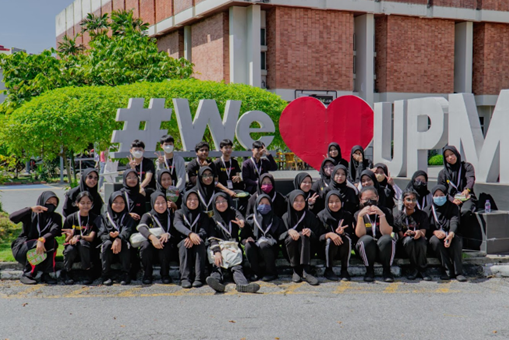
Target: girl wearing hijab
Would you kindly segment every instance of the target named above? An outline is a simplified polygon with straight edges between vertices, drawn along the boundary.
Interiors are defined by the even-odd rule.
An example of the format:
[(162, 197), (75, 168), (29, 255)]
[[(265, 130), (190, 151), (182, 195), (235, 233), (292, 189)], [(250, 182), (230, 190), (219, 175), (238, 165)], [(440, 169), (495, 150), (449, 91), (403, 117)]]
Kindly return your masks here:
[(416, 195), (417, 203), (417, 208), (422, 211), (432, 204), (433, 198), (431, 193), (428, 189), (427, 185), (428, 181), (428, 176), (426, 172), (421, 170), (417, 170), (413, 175), (411, 179), (406, 188), (406, 190), (412, 190), (416, 192), (417, 196)]
[(359, 202), (358, 197), (355, 191), (352, 187), (348, 186), (347, 179), (347, 169), (342, 165), (337, 165), (333, 170), (331, 175), (331, 179), (330, 185), (326, 191), (327, 193), (333, 190), (339, 192), (342, 204), (343, 209), (349, 212), (353, 215), (357, 211), (359, 206)]
[(402, 191), (389, 174), (388, 167), (382, 163), (378, 163), (374, 165), (375, 171), (375, 177), (378, 183), (380, 188), (383, 192), (385, 196), (385, 206), (392, 211), (395, 205), (395, 200), (398, 201), (400, 200), (402, 195)]
[(102, 222), (100, 227), (98, 236), (102, 242), (101, 247), (101, 252), (103, 284), (109, 286), (113, 284), (111, 273), (111, 267), (114, 257), (118, 257), (121, 264), (121, 285), (128, 285), (131, 281), (129, 273), (131, 262), (130, 246), (129, 239), (135, 228), (135, 220), (129, 215), (128, 208), (128, 204), (122, 191), (117, 191), (110, 195), (106, 213), (102, 215)]
[(282, 218), (286, 228), (286, 231), (280, 235), (280, 240), (284, 242), (289, 259), (290, 264), (293, 269), (292, 281), (297, 283), (303, 280), (312, 285), (319, 285), (318, 279), (311, 275), (310, 259), (311, 257), (311, 245), (312, 239), (316, 239), (316, 235), (319, 230), (319, 223), (314, 214), (308, 210), (304, 192), (300, 190), (294, 190), (289, 194), (287, 211)]
[[(241, 238), (244, 245), (246, 256), (254, 273), (254, 277), (252, 277), (252, 281), (256, 281), (260, 278), (264, 281), (268, 282), (277, 279), (276, 261), (279, 251), (279, 246), (278, 242), (280, 235), (286, 231), (286, 229), (281, 219), (274, 213), (272, 200), (267, 194), (260, 194), (256, 200), (256, 208), (253, 214), (248, 217), (246, 222), (247, 226), (241, 230)], [(262, 260), (265, 264), (265, 268), (262, 268), (260, 264)]]
[[(168, 207), (165, 195), (161, 191), (156, 191), (150, 196), (152, 209), (151, 211), (143, 215), (137, 229), (147, 240), (142, 243), (140, 247), (140, 253), (144, 271), (143, 279), (142, 280), (143, 284), (151, 284), (153, 280), (152, 276), (153, 270), (153, 264), (157, 258), (159, 262), (161, 278), (163, 284), (168, 284), (172, 282), (169, 273), (169, 265), (176, 245), (175, 241), (177, 233), (174, 227), (174, 214)], [(149, 231), (153, 228), (162, 228), (164, 232), (159, 238)]]
[(181, 207), (182, 201), (182, 192), (178, 191), (178, 197), (176, 202), (169, 200), (167, 190), (173, 185), (173, 181), (171, 173), (169, 170), (161, 170), (158, 174), (156, 181), (157, 191), (163, 193), (167, 200), (168, 204), (168, 208), (175, 211)]
[[(10, 214), (9, 218), (14, 223), (22, 223), (22, 232), (15, 241), (11, 245), (13, 257), (24, 267), (20, 282), (24, 284), (36, 284), (35, 276), (39, 270), (43, 272), (42, 281), (48, 284), (56, 284), (57, 281), (50, 276), (50, 273), (55, 271), (55, 256), (58, 245), (55, 238), (61, 234), (62, 222), (62, 216), (54, 212), (58, 205), (59, 201), (55, 193), (50, 191), (45, 191), (39, 197), (35, 206), (25, 208)], [(47, 258), (38, 265), (31, 265), (27, 258), (28, 251), (35, 248), (37, 255), (47, 254)]]
[(140, 194), (140, 190), (139, 177), (134, 169), (129, 169), (124, 172), (123, 177), (123, 187), (120, 191), (123, 193), (127, 203), (128, 203), (128, 211), (130, 215), (137, 223), (140, 221), (141, 217), (146, 211), (145, 205), (146, 199), (144, 195)]
[(314, 211), (314, 207), (316, 202), (320, 197), (312, 188), (313, 184), (312, 177), (308, 173), (302, 172), (295, 177), (294, 182), (294, 190), (301, 190), (305, 193), (306, 197), (305, 198), (308, 204), (308, 208), (312, 211)]
[(63, 209), (63, 216), (66, 217), (78, 211), (78, 209), (75, 205), (76, 199), (79, 193), (84, 191), (88, 191), (93, 198), (94, 204), (91, 211), (92, 212), (97, 215), (101, 215), (101, 210), (104, 203), (101, 197), (98, 192), (98, 182), (99, 174), (97, 170), (93, 168), (91, 168), (83, 171), (80, 181), (79, 186), (68, 191), (65, 195)]
[[(388, 208), (387, 202), (389, 199), (377, 179), (375, 174), (372, 170), (368, 169), (362, 172), (360, 177), (360, 181), (358, 187), (360, 191), (364, 187), (374, 187), (377, 191), (379, 197), (378, 201), (378, 205), (384, 207)], [(392, 203), (392, 207), (395, 205)]]
[(93, 197), (87, 190), (79, 193), (75, 203), (79, 210), (77, 212), (70, 215), (65, 219), (62, 231), (66, 233), (66, 238), (65, 247), (63, 252), (64, 260), (64, 269), (61, 273), (61, 277), (66, 285), (70, 285), (75, 284), (71, 274), (73, 264), (78, 258), (81, 262), (81, 267), (86, 272), (83, 284), (88, 285), (92, 283), (91, 267), (92, 259), (92, 253), (96, 250), (94, 247), (94, 241), (99, 230), (100, 221), (98, 220), (98, 216), (91, 212), (93, 204)]
[(267, 195), (271, 198), (273, 211), (278, 217), (282, 217), (286, 210), (286, 200), (284, 196), (276, 190), (276, 184), (274, 178), (271, 174), (268, 173), (261, 175), (257, 185), (256, 193), (251, 196), (249, 200), (246, 212), (246, 216), (253, 214), (256, 209), (256, 203), (257, 197), (263, 194)]
[(348, 167), (348, 161), (342, 158), (341, 148), (340, 147), (338, 143), (333, 142), (329, 144), (328, 149), (328, 153), (327, 157), (333, 159), (334, 161), (334, 165), (344, 165), (347, 169)]
[(213, 169), (207, 166), (204, 166), (199, 169), (196, 184), (194, 189), (199, 198), (200, 202), (200, 206), (201, 210), (211, 217), (213, 212), (213, 198), (215, 193), (214, 174)]
[(327, 158), (322, 161), (321, 167), (319, 172), (320, 178), (313, 184), (312, 189), (314, 192), (318, 194), (320, 199), (315, 203), (314, 211), (320, 211), (324, 209), (324, 205), (323, 203), (325, 199), (326, 191), (329, 186), (331, 179), (331, 174), (335, 166), (335, 160), (331, 158)]
[(459, 211), (458, 206), (451, 202), (447, 197), (447, 187), (443, 185), (437, 185), (431, 191), (433, 198), (433, 204), (427, 207), (426, 210), (430, 226), (430, 245), (440, 259), (442, 266), (445, 271), (440, 278), (443, 280), (448, 280), (455, 277), (458, 281), (463, 282), (467, 280), (463, 275), (462, 260), (462, 237), (456, 234), (459, 230)]
[(364, 149), (359, 145), (357, 145), (352, 148), (351, 153), (351, 158), (349, 166), (348, 180), (354, 184), (360, 183), (360, 177), (362, 172), (367, 169), (372, 169), (373, 167), (372, 161), (365, 158)]
[(195, 189), (191, 189), (184, 194), (182, 208), (175, 213), (175, 227), (179, 234), (176, 241), (178, 245), (179, 252), (180, 266), (181, 284), (182, 288), (201, 287), (205, 278), (206, 252), (205, 241), (209, 232), (209, 219), (208, 215), (204, 213), (200, 206), (200, 200), (198, 193)]
[(334, 272), (332, 268), (334, 259), (339, 255), (341, 262), (341, 272), (340, 276), (343, 281), (350, 281), (350, 276), (348, 272), (348, 267), (351, 251), (351, 239), (353, 232), (353, 219), (352, 214), (343, 208), (340, 191), (332, 190), (327, 193), (325, 201), (325, 209), (320, 212), (317, 216), (320, 222), (320, 226), (319, 239), (323, 247), (326, 263), (326, 268), (324, 276), (328, 279), (334, 281), (338, 281), (339, 277)]
[(214, 262), (211, 275), (206, 280), (207, 284), (217, 292), (225, 292), (223, 272), (230, 270), (238, 292), (248, 292), (253, 293), (257, 292), (260, 288), (259, 284), (249, 283), (243, 272), (242, 264), (236, 265), (227, 269), (222, 268), (223, 263), (223, 259), (219, 242), (221, 241), (231, 241), (238, 242), (240, 247), (239, 231), (243, 229), (245, 225), (244, 217), (236, 210), (232, 208), (229, 196), (223, 192), (219, 192), (214, 197), (214, 209), (213, 224), (210, 228), (210, 249), (214, 254)]
[(374, 266), (375, 260), (383, 265), (383, 279), (386, 283), (394, 281), (390, 268), (394, 259), (396, 248), (396, 240), (393, 236), (393, 218), (391, 212), (386, 208), (379, 205), (379, 199), (378, 192), (375, 187), (369, 186), (365, 186), (361, 189), (360, 196), (360, 210), (356, 212), (354, 216), (355, 223), (355, 234), (358, 239), (356, 246), (356, 251), (361, 257), (366, 267), (366, 273), (364, 277), (364, 281), (369, 282), (374, 282)]
[(414, 281), (419, 275), (426, 281), (430, 281), (431, 277), (426, 273), (427, 261), (426, 257), (427, 245), (426, 235), (429, 228), (429, 223), (427, 214), (421, 210), (417, 208), (417, 193), (411, 190), (408, 190), (403, 193), (403, 202), (404, 206), (402, 211), (396, 216), (394, 224), (394, 230), (398, 232), (400, 241), (406, 255), (410, 259), (411, 270), (407, 278)]

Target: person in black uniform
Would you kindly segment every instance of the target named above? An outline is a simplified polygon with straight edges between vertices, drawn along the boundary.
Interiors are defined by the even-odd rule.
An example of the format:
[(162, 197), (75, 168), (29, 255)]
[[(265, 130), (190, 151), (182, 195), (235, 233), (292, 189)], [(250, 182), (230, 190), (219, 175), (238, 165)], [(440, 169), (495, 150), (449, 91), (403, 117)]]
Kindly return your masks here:
[(316, 201), (320, 199), (320, 196), (312, 189), (313, 185), (313, 181), (311, 176), (305, 172), (298, 173), (294, 179), (294, 190), (302, 190), (306, 195), (306, 199), (309, 209), (314, 212), (318, 213), (320, 211), (316, 211), (315, 208)]
[[(50, 272), (55, 272), (55, 257), (58, 244), (55, 238), (61, 234), (62, 222), (61, 214), (54, 213), (59, 201), (55, 193), (50, 191), (46, 191), (41, 194), (37, 200), (37, 205), (32, 207), (28, 207), (12, 213), (8, 218), (14, 223), (22, 223), (22, 232), (15, 241), (11, 245), (13, 257), (24, 267), (20, 282), (24, 284), (36, 284), (37, 282), (35, 278), (38, 271), (42, 271), (42, 282), (49, 284), (57, 284), (56, 280), (50, 276)], [(31, 265), (27, 258), (27, 252), (35, 248), (38, 255), (46, 253), (47, 257), (44, 261), (37, 265)]]
[(411, 180), (408, 184), (406, 188), (408, 190), (414, 190), (417, 194), (417, 208), (424, 212), (425, 208), (431, 205), (433, 200), (433, 197), (427, 186), (428, 182), (428, 176), (426, 172), (421, 170), (417, 170), (412, 176)]
[(285, 248), (289, 258), (290, 264), (293, 269), (292, 281), (295, 282), (305, 281), (312, 285), (319, 285), (318, 279), (311, 274), (310, 260), (311, 256), (311, 245), (312, 239), (315, 239), (319, 228), (319, 223), (314, 214), (309, 211), (306, 207), (305, 194), (300, 190), (295, 190), (289, 193), (287, 211), (282, 218), (286, 228), (286, 231), (280, 235), (280, 240), (284, 242)]
[(240, 177), (241, 170), (238, 161), (234, 158), (231, 157), (232, 150), (233, 144), (231, 140), (225, 139), (220, 142), (220, 149), (222, 153), (222, 156), (213, 162), (217, 177), (219, 182), (225, 187), (230, 190), (244, 190), (244, 185)]
[[(368, 169), (362, 172), (360, 178), (360, 188), (365, 187), (374, 187), (377, 191), (379, 197), (378, 202), (378, 206), (385, 207), (389, 209), (393, 209), (388, 207), (387, 200), (389, 199), (386, 194), (386, 193), (377, 180), (375, 173), (372, 170)], [(395, 205), (392, 203), (392, 207)]]
[(357, 145), (351, 148), (351, 157), (349, 165), (348, 180), (355, 185), (359, 183), (361, 179), (360, 177), (362, 172), (365, 170), (374, 168), (372, 161), (366, 158), (364, 153), (364, 149), (359, 145)]
[(334, 165), (342, 165), (346, 167), (344, 168), (348, 168), (348, 161), (342, 158), (341, 148), (338, 143), (334, 142), (333, 142), (329, 144), (327, 157), (330, 158), (334, 159), (335, 163)]
[(261, 175), (259, 183), (258, 181), (256, 192), (249, 198), (248, 205), (246, 211), (246, 216), (253, 214), (256, 209), (256, 201), (259, 195), (264, 194), (268, 195), (271, 199), (272, 203), (272, 209), (277, 216), (281, 218), (286, 211), (286, 200), (284, 196), (276, 190), (276, 184), (273, 176), (269, 173)]
[(319, 199), (315, 203), (313, 211), (321, 211), (325, 208), (324, 206), (324, 202), (326, 195), (326, 191), (330, 184), (331, 180), (331, 174), (335, 166), (335, 160), (331, 158), (327, 158), (322, 161), (321, 167), (319, 173), (320, 177), (317, 181), (312, 184), (312, 190), (319, 195)]
[(71, 285), (75, 283), (71, 273), (73, 264), (78, 258), (81, 262), (81, 266), (85, 273), (85, 277), (83, 284), (87, 285), (93, 282), (91, 273), (92, 255), (96, 250), (93, 246), (99, 229), (100, 221), (98, 221), (99, 216), (90, 211), (93, 205), (93, 197), (88, 191), (82, 191), (78, 196), (75, 203), (79, 210), (66, 218), (64, 222), (63, 231), (66, 235), (65, 248), (63, 252), (64, 260), (64, 268), (61, 273), (61, 277), (66, 285)]
[(232, 274), (238, 292), (249, 292), (254, 293), (260, 289), (260, 285), (253, 283), (249, 283), (243, 272), (242, 264), (238, 264), (228, 268), (223, 268), (223, 263), (224, 259), (221, 252), (220, 241), (229, 241), (238, 242), (240, 251), (240, 242), (239, 231), (244, 228), (245, 224), (244, 217), (236, 210), (231, 207), (230, 199), (226, 193), (220, 192), (214, 195), (214, 209), (213, 224), (210, 228), (209, 241), (210, 239), (210, 250), (214, 255), (214, 262), (212, 265), (212, 271), (210, 275), (206, 280), (207, 284), (217, 292), (224, 292), (225, 290), (223, 273), (229, 270)]
[[(252, 157), (244, 161), (242, 167), (242, 177), (246, 187), (246, 191), (251, 194), (255, 193), (258, 184), (261, 180), (260, 177), (264, 174), (270, 171), (276, 171), (278, 168), (276, 163), (273, 157), (265, 147), (263, 143), (259, 141), (255, 141), (252, 146)], [(266, 156), (266, 159), (261, 157)]]
[(348, 186), (347, 179), (347, 169), (342, 165), (336, 165), (331, 174), (331, 181), (329, 187), (325, 191), (325, 195), (330, 191), (334, 190), (339, 192), (341, 197), (342, 207), (353, 215), (358, 209), (359, 205), (359, 201), (358, 197), (354, 188)]
[(463, 274), (462, 259), (462, 237), (458, 235), (460, 223), (459, 212), (458, 206), (451, 202), (447, 196), (447, 187), (440, 185), (436, 185), (431, 191), (433, 198), (433, 204), (427, 207), (426, 211), (430, 225), (429, 242), (432, 248), (440, 260), (444, 271), (440, 278), (443, 280), (448, 280), (454, 278), (461, 282), (468, 281)]
[[(142, 243), (140, 247), (140, 253), (144, 271), (142, 282), (145, 284), (151, 284), (153, 280), (152, 276), (153, 270), (153, 265), (157, 258), (159, 262), (161, 278), (163, 284), (168, 284), (172, 282), (169, 273), (169, 265), (173, 255), (176, 255), (175, 251), (178, 234), (174, 227), (174, 214), (168, 207), (165, 195), (161, 192), (157, 191), (150, 196), (152, 209), (151, 211), (143, 215), (137, 229), (147, 240)], [(162, 229), (162, 233), (159, 237), (151, 233), (153, 228), (158, 228)]]
[(200, 206), (200, 200), (196, 190), (192, 189), (184, 193), (182, 208), (175, 213), (175, 228), (180, 234), (177, 239), (179, 252), (180, 266), (181, 284), (182, 288), (201, 287), (205, 279), (206, 253), (205, 243), (208, 235), (210, 218), (203, 211)]
[(328, 279), (334, 281), (338, 281), (339, 277), (334, 272), (332, 268), (334, 259), (339, 255), (341, 262), (341, 272), (340, 276), (343, 281), (350, 281), (350, 276), (348, 272), (348, 264), (350, 259), (353, 229), (353, 218), (351, 213), (344, 209), (341, 199), (341, 192), (334, 190), (330, 190), (327, 194), (325, 201), (326, 208), (320, 212), (317, 216), (320, 222), (319, 240), (322, 244), (322, 249), (326, 262), (326, 268), (324, 276)]
[(404, 207), (402, 211), (396, 216), (394, 224), (394, 231), (398, 233), (399, 237), (399, 242), (403, 248), (405, 255), (410, 259), (411, 270), (407, 278), (414, 281), (419, 275), (426, 281), (430, 281), (431, 277), (427, 273), (427, 244), (426, 235), (429, 228), (429, 223), (427, 214), (421, 210), (417, 208), (417, 193), (412, 190), (407, 190), (402, 194)]
[(383, 280), (386, 282), (393, 282), (394, 278), (390, 270), (394, 257), (396, 249), (396, 239), (393, 235), (393, 217), (390, 211), (386, 208), (378, 205), (379, 196), (375, 187), (369, 186), (362, 188), (360, 194), (360, 210), (356, 212), (354, 216), (355, 226), (355, 234), (358, 239), (356, 246), (356, 250), (366, 266), (366, 273), (363, 279), (367, 282), (374, 282), (374, 262), (377, 261), (381, 263), (383, 267)]
[(104, 203), (101, 197), (98, 192), (98, 182), (99, 174), (96, 169), (90, 168), (83, 171), (80, 181), (79, 186), (72, 189), (68, 191), (65, 195), (64, 199), (63, 212), (63, 216), (66, 217), (78, 211), (78, 209), (75, 205), (76, 199), (79, 193), (84, 191), (88, 191), (92, 195), (94, 203), (91, 212), (97, 215), (101, 215), (101, 210)]
[[(286, 231), (286, 229), (281, 219), (274, 213), (271, 197), (266, 194), (260, 194), (256, 200), (256, 208), (252, 214), (246, 220), (247, 226), (241, 230), (241, 238), (244, 245), (246, 256), (255, 275), (250, 280), (255, 281), (260, 278), (264, 281), (271, 281), (277, 279), (276, 259), (279, 252), (279, 243), (280, 235)], [(260, 259), (265, 263), (265, 268), (261, 268)]]
[(395, 200), (401, 200), (402, 191), (389, 174), (388, 167), (383, 163), (376, 163), (374, 167), (375, 171), (375, 176), (380, 188), (380, 191), (384, 193), (385, 199), (385, 207), (392, 211), (396, 205)]
[(154, 164), (152, 160), (144, 157), (145, 143), (137, 139), (132, 142), (130, 151), (132, 156), (128, 156), (130, 168), (136, 171), (139, 178), (140, 186), (140, 193), (144, 194), (146, 197), (150, 197), (151, 193), (155, 192), (155, 168)]
[(168, 189), (173, 186), (174, 183), (171, 174), (169, 170), (162, 170), (158, 173), (158, 177), (156, 183), (157, 187), (157, 191), (161, 192), (167, 198), (168, 208), (174, 212), (179, 209), (182, 203), (182, 197), (183, 193), (176, 188), (176, 191), (174, 192), (176, 200), (175, 202), (170, 199)]
[(98, 236), (102, 242), (101, 249), (103, 284), (108, 286), (113, 284), (111, 273), (111, 265), (115, 257), (118, 257), (120, 261), (122, 274), (120, 280), (121, 285), (125, 285), (130, 284), (131, 280), (129, 274), (131, 262), (130, 246), (129, 239), (134, 230), (135, 222), (129, 214), (125, 197), (121, 191), (116, 191), (110, 196), (106, 212), (101, 217), (101, 223)]
[(214, 208), (213, 198), (216, 192), (216, 187), (214, 183), (214, 176), (212, 168), (205, 166), (200, 168), (197, 178), (196, 185), (193, 189), (197, 193), (200, 200), (200, 209), (210, 217), (212, 217), (213, 213), (213, 206)]

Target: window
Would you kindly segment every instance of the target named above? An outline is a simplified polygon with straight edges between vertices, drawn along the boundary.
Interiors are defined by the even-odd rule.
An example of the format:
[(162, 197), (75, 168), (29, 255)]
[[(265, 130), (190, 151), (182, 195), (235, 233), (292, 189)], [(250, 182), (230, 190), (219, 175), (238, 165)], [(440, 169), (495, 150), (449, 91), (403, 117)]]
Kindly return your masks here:
[(261, 68), (262, 70), (266, 70), (267, 69), (266, 66), (266, 52), (261, 52)]
[(261, 28), (261, 46), (266, 46), (266, 30), (265, 28)]

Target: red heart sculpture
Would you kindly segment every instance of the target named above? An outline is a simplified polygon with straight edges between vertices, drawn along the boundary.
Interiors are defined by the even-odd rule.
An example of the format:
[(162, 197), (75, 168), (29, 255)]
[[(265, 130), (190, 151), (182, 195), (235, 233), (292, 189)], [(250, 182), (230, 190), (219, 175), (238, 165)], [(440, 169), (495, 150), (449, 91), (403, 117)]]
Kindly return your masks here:
[(374, 121), (374, 113), (372, 108), (361, 98), (351, 95), (346, 95), (336, 99), (327, 107), (320, 101), (311, 97), (302, 97), (293, 101), (285, 108), (280, 117), (279, 126), (281, 135), (288, 148), (306, 163), (319, 170), (324, 157), (327, 153), (329, 144), (334, 141), (340, 145), (343, 158), (350, 162), (351, 147), (359, 145), (366, 149), (373, 137)]

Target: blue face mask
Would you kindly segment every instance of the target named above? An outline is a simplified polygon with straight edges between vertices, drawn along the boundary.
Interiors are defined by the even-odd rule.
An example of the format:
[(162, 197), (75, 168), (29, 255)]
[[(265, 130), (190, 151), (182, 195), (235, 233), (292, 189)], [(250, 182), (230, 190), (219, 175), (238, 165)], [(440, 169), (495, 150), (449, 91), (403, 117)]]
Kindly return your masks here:
[(438, 206), (442, 206), (446, 203), (447, 199), (447, 197), (445, 196), (439, 196), (437, 197), (433, 197), (433, 202)]
[(271, 205), (267, 204), (261, 204), (257, 206), (257, 210), (260, 214), (264, 215), (270, 212), (271, 210)]

